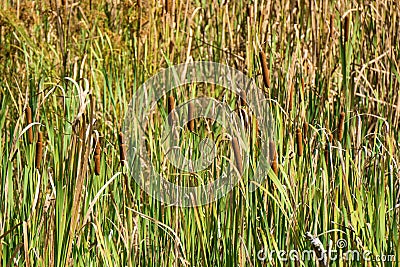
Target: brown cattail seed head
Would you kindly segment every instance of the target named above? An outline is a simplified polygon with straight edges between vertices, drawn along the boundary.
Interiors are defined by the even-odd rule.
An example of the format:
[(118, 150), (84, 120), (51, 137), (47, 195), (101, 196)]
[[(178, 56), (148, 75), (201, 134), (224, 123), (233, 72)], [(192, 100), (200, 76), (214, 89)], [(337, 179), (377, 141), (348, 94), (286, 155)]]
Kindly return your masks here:
[(297, 128), (296, 133), (297, 152), (300, 157), (303, 155), (303, 144), (302, 133), (300, 128)]
[(276, 174), (277, 176), (278, 172), (277, 155), (275, 143), (271, 140), (269, 142), (269, 152), (270, 164), (275, 174)]
[(276, 176), (277, 174), (278, 176), (278, 165), (277, 160), (273, 160), (271, 165), (272, 169)]
[(259, 130), (259, 126), (258, 121), (256, 116), (254, 114), (253, 120), (255, 123), (255, 129), (254, 129), (257, 136)]
[(100, 175), (100, 155), (96, 155), (94, 156), (95, 164), (95, 175), (98, 175), (96, 176)]
[(258, 142), (258, 133), (259, 129), (258, 122), (256, 115), (253, 114), (251, 119), (252, 123), (251, 126), (252, 124), (252, 133), (251, 137), (255, 145), (257, 146)]
[(43, 149), (43, 142), (42, 133), (40, 132), (38, 132), (38, 139), (36, 145), (36, 155), (35, 157), (36, 169), (39, 169), (40, 167), (42, 157)]
[(338, 127), (338, 131), (337, 135), (338, 141), (342, 141), (343, 137), (344, 130), (345, 114), (344, 112), (341, 112), (340, 115)]
[(332, 133), (329, 133), (328, 135), (329, 143), (332, 143), (333, 139), (333, 137)]
[(277, 158), (276, 147), (274, 141), (270, 140), (269, 143), (269, 156), (270, 162), (271, 162)]
[[(31, 124), (32, 122), (32, 111), (30, 107), (31, 106), (27, 106), (26, 111), (25, 109), (26, 119), (27, 125)], [(32, 144), (33, 142), (33, 130), (31, 126), (27, 131), (28, 136), (28, 140), (29, 144)]]
[(349, 35), (349, 18), (347, 15), (344, 20), (344, 24), (343, 28), (344, 32), (344, 42), (346, 43), (348, 41)]
[(330, 19), (330, 30), (329, 37), (332, 38), (333, 38), (334, 28), (334, 16), (335, 15), (331, 14)]
[(188, 129), (193, 132), (194, 130), (194, 104), (191, 100), (191, 102), (189, 102), (188, 107)]
[(249, 19), (249, 23), (252, 24), (253, 20), (253, 5), (248, 4), (247, 7), (247, 16)]
[(120, 161), (122, 166), (124, 166), (126, 159), (126, 144), (124, 143), (124, 139), (123, 134), (121, 131), (119, 134), (118, 140), (119, 138), (120, 155)]
[(270, 88), (270, 76), (265, 53), (262, 51), (260, 51), (259, 56), (260, 54), (261, 67), (262, 69), (263, 79), (265, 87)]
[(239, 96), (240, 100), (239, 103), (240, 101), (240, 106), (246, 106), (246, 94), (245, 90), (241, 90)]
[(172, 10), (173, 0), (165, 0), (166, 4), (165, 2), (166, 8), (166, 12), (170, 14), (172, 13)]
[(173, 112), (175, 108), (175, 100), (173, 96), (172, 95), (168, 97), (168, 120), (170, 125), (173, 125), (175, 120), (174, 114)]
[(100, 145), (100, 141), (98, 138), (96, 143), (95, 150), (95, 155), (100, 155), (101, 149)]
[(303, 124), (303, 133), (304, 137), (306, 137), (308, 133), (308, 126), (309, 126), (308, 122), (305, 121)]
[(242, 175), (243, 171), (242, 161), (240, 151), (239, 145), (237, 137), (233, 137), (232, 140), (232, 146), (234, 153), (235, 161), (237, 169), (240, 175)]
[(101, 150), (100, 145), (100, 141), (101, 140), (97, 139), (95, 150), (94, 160), (95, 162), (95, 173), (96, 175), (100, 175), (100, 156)]

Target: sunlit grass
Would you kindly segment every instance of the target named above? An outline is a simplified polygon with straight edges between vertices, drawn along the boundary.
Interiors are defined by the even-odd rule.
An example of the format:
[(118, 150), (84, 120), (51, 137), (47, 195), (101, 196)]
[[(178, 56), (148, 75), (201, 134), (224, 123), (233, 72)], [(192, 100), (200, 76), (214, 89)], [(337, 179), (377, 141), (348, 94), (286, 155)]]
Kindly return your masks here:
[[(0, 266), (310, 266), (317, 266), (317, 261), (281, 262), (275, 257), (271, 262), (258, 260), (257, 255), (260, 250), (308, 250), (314, 248), (304, 234), (308, 232), (320, 239), (326, 250), (340, 238), (346, 240), (349, 250), (369, 251), (374, 255), (399, 255), (399, 130), (400, 106), (399, 43), (396, 34), (400, 12), (394, 1), (352, 1), (311, 3), (300, 1), (231, 1), (227, 3), (200, 1), (104, 1), (87, 2), (53, 1), (2, 1), (0, 15), (0, 200)], [(231, 192), (216, 202), (192, 208), (170, 207), (149, 196), (135, 183), (128, 164), (121, 164), (119, 136), (130, 99), (140, 85), (162, 68), (194, 60), (204, 60), (222, 63), (242, 71), (264, 91), (276, 122), (276, 169), (269, 171), (267, 178), (254, 193), (248, 189), (253, 169), (243, 169), (244, 176)], [(168, 114), (168, 95), (157, 104), (145, 139), (152, 162), (171, 180), (193, 185), (214, 180), (225, 170), (235, 167), (235, 156), (231, 149), (231, 141), (220, 125), (209, 125), (203, 120), (197, 120), (194, 132), (182, 129), (181, 149), (187, 152), (192, 148), (194, 159), (200, 155), (199, 144), (204, 137), (213, 137), (218, 146), (216, 159), (207, 170), (197, 174), (181, 173), (167, 161), (160, 146), (163, 121)], [(238, 113), (238, 97), (223, 88), (209, 85), (190, 86), (172, 91), (177, 107), (193, 97), (206, 96), (221, 100)], [(258, 160), (256, 124), (253, 120), (247, 138), (252, 147), (248, 156), (251, 165)], [(335, 261), (329, 266), (390, 266), (396, 263), (359, 261)], [(100, 175), (95, 175), (95, 148), (97, 139), (101, 143), (99, 158)], [(38, 132), (42, 133), (42, 150), (40, 166), (36, 165)], [(261, 50), (265, 55), (265, 63), (260, 58)], [(26, 114), (30, 106), (32, 121)]]

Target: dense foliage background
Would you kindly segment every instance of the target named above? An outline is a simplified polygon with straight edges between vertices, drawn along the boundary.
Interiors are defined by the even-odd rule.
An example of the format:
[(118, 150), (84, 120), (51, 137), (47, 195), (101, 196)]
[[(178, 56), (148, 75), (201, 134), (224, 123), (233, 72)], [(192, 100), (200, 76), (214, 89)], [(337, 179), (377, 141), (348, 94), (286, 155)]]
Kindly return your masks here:
[[(0, 13), (0, 266), (289, 266), (318, 266), (316, 259), (282, 262), (275, 257), (264, 261), (257, 259), (258, 251), (314, 249), (304, 233), (309, 232), (320, 239), (326, 249), (340, 239), (346, 240), (348, 248), (361, 251), (369, 250), (374, 255), (399, 255), (399, 184), (400, 52), (399, 48), (400, 8), (396, 1), (304, 1), (241, 1), (118, 1), (80, 1), (62, 0), (28, 1), (2, 0)], [(266, 182), (256, 192), (249, 192), (247, 182), (249, 172), (244, 172), (243, 181), (232, 192), (217, 202), (193, 208), (169, 207), (153, 199), (140, 189), (120, 160), (118, 137), (131, 96), (140, 85), (162, 68), (195, 60), (205, 60), (223, 63), (242, 71), (266, 92), (277, 124), (277, 170), (271, 170)], [(157, 134), (167, 107), (166, 97), (158, 106), (148, 140), (149, 153), (156, 162), (162, 162), (163, 156), (157, 148)], [(391, 262), (343, 261), (331, 261), (331, 266), (358, 266), (395, 265)], [(204, 95), (221, 99), (223, 88), (205, 87), (194, 91), (195, 96)], [(260, 51), (265, 52), (271, 85), (263, 84)], [(180, 104), (194, 96), (181, 88), (173, 94)], [(95, 176), (95, 145), (98, 139), (100, 148), (100, 174)], [(237, 95), (226, 94), (222, 99), (234, 109), (237, 105)], [(177, 173), (167, 162), (161, 168), (173, 179)], [(303, 153), (299, 153), (297, 131), (301, 128)], [(188, 131), (187, 138), (197, 147), (199, 138)], [(228, 143), (219, 152), (232, 159)], [(200, 138), (207, 125), (200, 123), (197, 132)], [(200, 180), (212, 176), (211, 172), (198, 174)], [(214, 170), (222, 162), (216, 160)], [(28, 117), (31, 107), (32, 121)], [(249, 156), (255, 159), (256, 151)]]

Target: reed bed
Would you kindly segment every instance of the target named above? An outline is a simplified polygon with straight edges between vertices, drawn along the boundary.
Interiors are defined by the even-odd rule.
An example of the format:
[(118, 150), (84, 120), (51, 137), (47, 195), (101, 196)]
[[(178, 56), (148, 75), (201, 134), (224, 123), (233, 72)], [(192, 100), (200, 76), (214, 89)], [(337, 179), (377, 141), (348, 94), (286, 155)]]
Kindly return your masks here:
[[(322, 266), (318, 258), (281, 261), (276, 253), (269, 259), (259, 259), (260, 251), (293, 250), (300, 251), (334, 247), (338, 239), (346, 241), (348, 250), (371, 251), (370, 256), (387, 255), (386, 260), (330, 260), (328, 266), (395, 266), (399, 260), (400, 154), (399, 114), (400, 54), (398, 36), (400, 9), (394, 1), (252, 1), (82, 1), (5, 1), (0, 4), (0, 255), (0, 266)], [(132, 125), (136, 130), (144, 130), (140, 140), (130, 140), (130, 135), (122, 131), (124, 117), (137, 115), (128, 113), (130, 99), (140, 86), (159, 71), (175, 64), (202, 60), (218, 62), (240, 70), (255, 83), (274, 118), (274, 123), (262, 117), (256, 118), (250, 103), (253, 91), (242, 87), (239, 96), (220, 86), (205, 84), (191, 84), (172, 89), (155, 104), (147, 125)], [(185, 208), (165, 204), (147, 194), (134, 178), (145, 183), (154, 176), (128, 164), (135, 149), (128, 146), (137, 141), (144, 142), (146, 149), (137, 162), (141, 167), (151, 164), (167, 181), (187, 187), (209, 184), (236, 169), (241, 176), (228, 194), (207, 205)], [(167, 150), (162, 137), (168, 114), (173, 114), (178, 103), (186, 103), (195, 97), (214, 97), (231, 109), (232, 114), (246, 115), (246, 129), (234, 137), (217, 122), (194, 117), (194, 103), (188, 104), (187, 125), (176, 125), (174, 146)], [(207, 159), (209, 164), (199, 171), (181, 171), (167, 159), (171, 151), (179, 151), (185, 159)], [(264, 180), (255, 177), (260, 158), (267, 158), (271, 169), (261, 170)], [(209, 154), (202, 141), (207, 137), (216, 143), (215, 151)], [(264, 130), (273, 125), (276, 137), (265, 140)], [(166, 185), (161, 183), (149, 190), (157, 192)], [(150, 162), (143, 161), (146, 154)]]

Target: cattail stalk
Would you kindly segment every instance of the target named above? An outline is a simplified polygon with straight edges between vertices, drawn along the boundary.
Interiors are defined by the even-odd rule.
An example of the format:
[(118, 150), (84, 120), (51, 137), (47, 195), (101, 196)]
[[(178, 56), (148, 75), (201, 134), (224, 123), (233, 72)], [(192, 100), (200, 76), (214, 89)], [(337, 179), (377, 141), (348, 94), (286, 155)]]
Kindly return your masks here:
[(193, 132), (194, 130), (194, 104), (191, 100), (191, 102), (189, 102), (188, 107), (188, 129)]
[(337, 138), (339, 142), (342, 141), (343, 137), (344, 130), (345, 114), (344, 112), (341, 112), (340, 115), (338, 127)]
[(246, 130), (248, 127), (248, 125), (251, 125), (251, 121), (250, 123), (251, 118), (248, 115), (244, 107), (245, 105), (246, 107), (246, 92), (245, 90), (241, 90), (239, 94), (239, 106), (240, 104), (239, 111), (239, 115), (243, 122), (243, 124)]
[(36, 169), (39, 169), (40, 167), (41, 162), (42, 158), (43, 148), (43, 140), (42, 133), (40, 132), (38, 132), (38, 139), (36, 145), (36, 155), (35, 157)]
[(100, 144), (100, 140), (98, 137), (96, 144), (94, 158), (95, 163), (95, 167), (94, 172), (95, 170), (95, 175), (100, 175), (100, 155), (101, 151)]
[(305, 99), (303, 99), (305, 96), (305, 84), (304, 77), (302, 77), (301, 80), (301, 89), (300, 100), (301, 102)]
[[(32, 111), (29, 105), (28, 105), (25, 111), (27, 124), (28, 125), (32, 123)], [(33, 142), (33, 132), (32, 125), (27, 131), (28, 136), (28, 140), (29, 144), (32, 144)]]
[(333, 136), (332, 133), (329, 133), (328, 136), (328, 141), (326, 145), (325, 152), (325, 157), (326, 163), (328, 166), (329, 158), (330, 144), (331, 144), (333, 140)]
[(267, 61), (265, 53), (262, 51), (260, 51), (259, 56), (260, 54), (261, 67), (262, 69), (263, 79), (265, 87), (270, 88), (270, 75), (267, 63)]
[(293, 107), (293, 103), (294, 87), (294, 83), (292, 83), (290, 89), (289, 88), (288, 101), (288, 110), (291, 111)]
[(171, 127), (174, 123), (175, 119), (174, 114), (175, 104), (175, 100), (173, 96), (172, 95), (168, 97), (168, 121)]
[(120, 132), (119, 135), (118, 139), (119, 139), (120, 158), (121, 165), (124, 166), (126, 161), (126, 145), (124, 141), (124, 137), (122, 132)]
[(296, 133), (297, 152), (299, 157), (301, 157), (303, 154), (303, 144), (302, 133), (300, 128), (297, 128)]
[(233, 137), (232, 140), (232, 146), (234, 153), (235, 160), (237, 169), (240, 175), (242, 175), (243, 172), (243, 168), (241, 155), (238, 141), (237, 137)]

